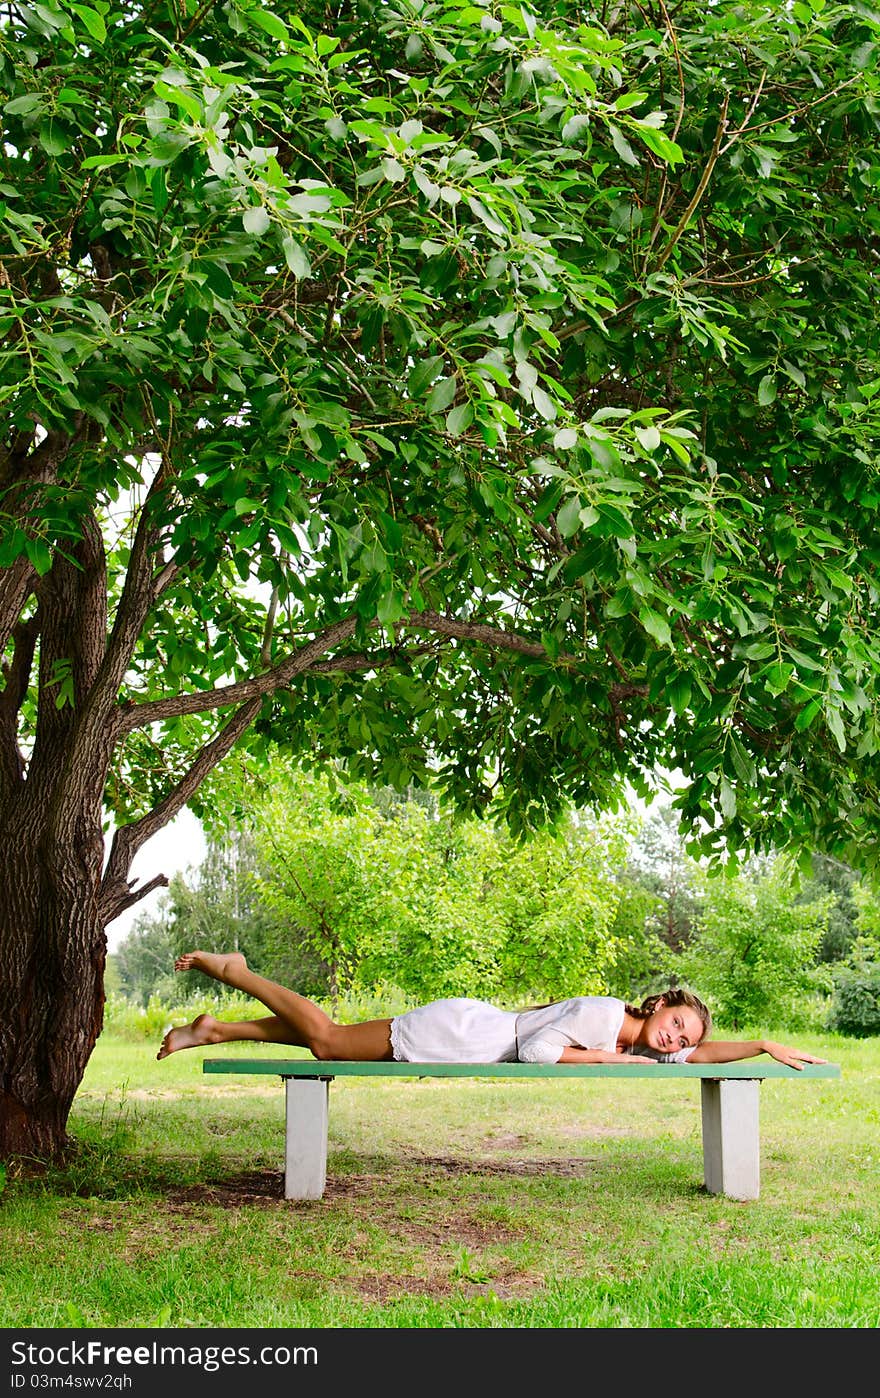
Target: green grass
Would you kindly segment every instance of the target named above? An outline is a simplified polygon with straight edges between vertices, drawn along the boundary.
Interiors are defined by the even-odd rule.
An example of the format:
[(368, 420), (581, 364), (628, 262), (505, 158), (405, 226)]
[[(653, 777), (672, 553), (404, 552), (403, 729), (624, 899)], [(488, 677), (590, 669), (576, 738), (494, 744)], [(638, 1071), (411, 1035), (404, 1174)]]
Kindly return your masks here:
[(201, 1059), (221, 1053), (289, 1056), (290, 1050), (260, 1045), (190, 1051), (156, 1063), (154, 1045), (104, 1036), (97, 1046), (71, 1116), (79, 1153), (67, 1168), (40, 1176), (9, 1170), (0, 1199), (0, 1327), (640, 1327), (876, 1327), (880, 1321), (880, 1040), (798, 1037), (798, 1044), (842, 1064), (841, 1081), (765, 1082), (761, 1090), (762, 1184), (760, 1199), (746, 1204), (704, 1193), (697, 1083), (516, 1081), (339, 1079), (332, 1084), (327, 1192), (320, 1202), (287, 1202), (281, 1196), (284, 1109), (282, 1088), (272, 1079), (204, 1078)]

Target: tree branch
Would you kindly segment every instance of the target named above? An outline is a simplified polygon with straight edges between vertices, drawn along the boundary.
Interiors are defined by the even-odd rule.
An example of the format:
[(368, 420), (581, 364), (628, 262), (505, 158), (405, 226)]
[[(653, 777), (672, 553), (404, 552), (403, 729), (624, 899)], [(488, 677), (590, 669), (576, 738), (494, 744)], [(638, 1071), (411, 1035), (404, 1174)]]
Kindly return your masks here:
[(131, 903), (131, 888), (127, 881), (132, 860), (141, 846), (178, 814), (198, 789), (207, 776), (229, 752), (259, 711), (261, 700), (257, 698), (241, 706), (215, 738), (201, 750), (184, 776), (162, 801), (144, 817), (116, 831), (101, 884), (99, 906), (104, 925)]
[[(350, 639), (356, 628), (356, 618), (348, 618), (331, 627), (283, 663), (252, 678), (209, 691), (201, 691), (123, 707), (118, 718), (118, 734), (123, 735), (162, 720), (247, 702), (288, 686), (297, 675), (307, 672), (352, 671), (388, 665), (390, 656), (399, 658), (404, 652), (361, 653), (355, 656), (338, 656), (328, 660), (320, 659), (328, 650)], [(551, 660), (545, 647), (516, 632), (478, 622), (465, 621), (426, 610), (413, 612), (394, 625), (398, 633), (409, 627), (427, 630), (441, 636), (468, 641), (536, 659)], [(576, 666), (579, 662), (576, 655), (564, 653), (552, 658), (555, 665)], [(370, 626), (377, 629), (379, 622), (372, 622)]]
[(658, 0), (662, 11), (673, 49), (676, 64), (679, 86), (679, 104), (675, 124), (671, 134), (671, 140), (675, 140), (682, 124), (685, 108), (685, 84), (678, 42), (677, 34), (664, 0)]
[(312, 668), (314, 662), (329, 649), (348, 640), (356, 629), (357, 618), (351, 617), (334, 624), (282, 663), (252, 678), (212, 690), (181, 695), (141, 704), (131, 704), (122, 709), (118, 722), (121, 735), (158, 721), (186, 714), (206, 712), (217, 708), (244, 703), (284, 687), (297, 675)]
[(160, 590), (167, 586), (176, 574), (174, 564), (167, 564), (154, 576), (153, 565), (158, 547), (158, 532), (152, 522), (152, 504), (166, 487), (172, 470), (162, 443), (162, 463), (150, 487), (140, 515), (130, 555), (128, 567), (113, 626), (100, 669), (89, 694), (83, 725), (84, 731), (90, 723), (102, 725), (107, 722), (143, 628), (146, 617)]
[(411, 659), (432, 652), (432, 647), (427, 644), (404, 648), (393, 647), (380, 652), (364, 652), (347, 654), (314, 664), (310, 668), (310, 673), (354, 673), (371, 669), (384, 669), (398, 661)]
[(260, 663), (264, 666), (268, 666), (271, 659), (271, 647), (278, 604), (279, 591), (276, 585), (272, 590), (269, 606), (267, 612), (263, 635), (260, 657)]
[(26, 557), (20, 557), (0, 571), (0, 653), (4, 650), (19, 623), (22, 612), (33, 589), (37, 576), (35, 569)]
[(724, 93), (719, 122), (708, 159), (695, 192), (653, 268), (651, 272), (656, 273), (664, 266), (687, 227), (702, 198), (720, 154), (722, 141), (727, 128), (727, 113), (729, 102), (729, 93)]
[(40, 630), (40, 617), (36, 614), (28, 620), (19, 624), (13, 632), (14, 642), (13, 656), (6, 669), (6, 681), (0, 696), (0, 791), (10, 791), (18, 785), (24, 774), (25, 762), (17, 741), (17, 718), (28, 689), (37, 638)]
[(141, 888), (135, 891), (133, 884), (129, 886), (130, 891), (124, 896), (120, 895), (113, 905), (113, 911), (104, 920), (104, 925), (112, 920), (144, 898), (157, 888), (169, 886), (169, 878), (163, 874), (158, 874)]
[[(491, 647), (510, 651), (538, 659), (549, 659), (546, 649), (541, 643), (531, 641), (515, 632), (477, 622), (469, 622), (442, 615), (433, 611), (413, 612), (398, 625), (422, 628), (447, 636), (465, 640), (472, 640)], [(576, 656), (566, 655), (557, 657), (559, 662), (577, 664)]]
[(829, 100), (844, 89), (860, 79), (862, 73), (857, 73), (842, 82), (835, 87), (811, 101), (789, 110), (777, 117), (749, 126), (747, 123), (754, 110), (766, 74), (762, 75), (761, 84), (743, 123), (732, 135), (723, 148), (722, 154), (742, 135), (761, 130), (791, 119)]
[(767, 70), (763, 69), (761, 75), (760, 80), (741, 124), (736, 128), (722, 148), (722, 155), (733, 144), (746, 129), (759, 101), (767, 75)]

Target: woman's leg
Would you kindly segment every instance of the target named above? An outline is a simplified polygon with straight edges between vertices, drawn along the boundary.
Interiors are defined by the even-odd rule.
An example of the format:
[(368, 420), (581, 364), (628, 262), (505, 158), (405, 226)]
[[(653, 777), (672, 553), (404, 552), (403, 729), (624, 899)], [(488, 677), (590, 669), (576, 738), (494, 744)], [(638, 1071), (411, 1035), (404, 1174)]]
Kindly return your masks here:
[(390, 1019), (380, 1019), (349, 1026), (336, 1024), (317, 1004), (279, 984), (250, 971), (241, 953), (217, 954), (195, 951), (177, 958), (175, 969), (179, 971), (196, 969), (257, 999), (286, 1024), (288, 1036), (281, 1041), (308, 1048), (316, 1058), (326, 1060), (378, 1061), (391, 1058)]
[(256, 1041), (302, 1045), (299, 1041), (292, 1038), (290, 1025), (276, 1016), (268, 1016), (257, 1020), (234, 1022), (221, 1021), (208, 1014), (200, 1014), (191, 1024), (168, 1030), (156, 1058), (161, 1059), (180, 1049), (227, 1042)]

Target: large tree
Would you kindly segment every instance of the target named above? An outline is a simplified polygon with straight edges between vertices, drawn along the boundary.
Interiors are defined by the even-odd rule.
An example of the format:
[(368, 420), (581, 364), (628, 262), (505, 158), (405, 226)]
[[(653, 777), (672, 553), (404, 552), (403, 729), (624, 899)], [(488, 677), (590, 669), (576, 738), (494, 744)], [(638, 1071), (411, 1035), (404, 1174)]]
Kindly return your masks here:
[[(876, 15), (861, 4), (690, 3), (508, 5), (490, 0), (310, 0), (269, 10), (250, 0), (46, 0), (5, 5), (0, 20), (2, 102), (0, 294), (0, 650), (4, 658), (0, 732), (0, 1153), (52, 1154), (63, 1146), (68, 1111), (102, 1023), (105, 925), (162, 879), (131, 887), (130, 861), (238, 741), (288, 748), (391, 784), (438, 776), (460, 804), (481, 809), (494, 794), (522, 829), (568, 800), (602, 807), (661, 768), (682, 773), (682, 819), (713, 850), (810, 838), (813, 849), (864, 850), (878, 839), (876, 325), (873, 309), (878, 241)], [(102, 822), (110, 811), (117, 829), (105, 863)]]

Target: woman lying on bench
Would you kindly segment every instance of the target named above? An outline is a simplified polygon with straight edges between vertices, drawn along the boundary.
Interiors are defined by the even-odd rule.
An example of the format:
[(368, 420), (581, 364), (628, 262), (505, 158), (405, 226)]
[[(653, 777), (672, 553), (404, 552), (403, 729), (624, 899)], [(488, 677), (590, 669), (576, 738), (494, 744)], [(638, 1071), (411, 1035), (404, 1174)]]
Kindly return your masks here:
[(614, 997), (594, 996), (572, 998), (519, 1012), (502, 1010), (484, 1001), (465, 998), (439, 999), (396, 1017), (345, 1025), (337, 1024), (314, 1002), (249, 970), (243, 955), (192, 951), (175, 960), (176, 971), (197, 970), (256, 999), (269, 1008), (271, 1015), (250, 1021), (225, 1022), (203, 1013), (192, 1024), (167, 1031), (157, 1056), (159, 1060), (183, 1048), (246, 1040), (287, 1044), (307, 1048), (319, 1061), (490, 1062), (568, 1063), (667, 1062), (725, 1063), (766, 1053), (791, 1068), (826, 1061), (768, 1040), (706, 1042), (711, 1026), (710, 1012), (698, 997), (685, 989), (673, 989), (648, 997), (638, 1008)]

